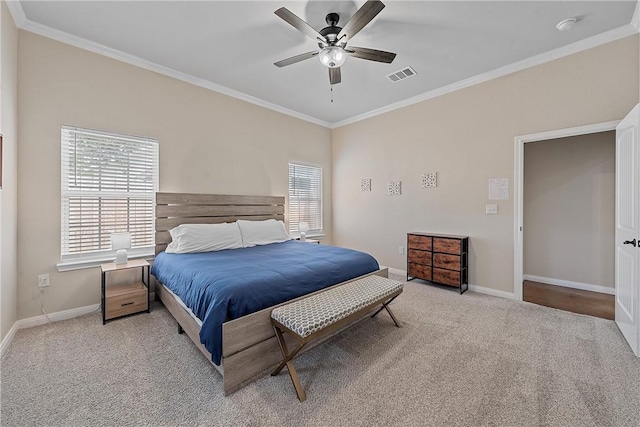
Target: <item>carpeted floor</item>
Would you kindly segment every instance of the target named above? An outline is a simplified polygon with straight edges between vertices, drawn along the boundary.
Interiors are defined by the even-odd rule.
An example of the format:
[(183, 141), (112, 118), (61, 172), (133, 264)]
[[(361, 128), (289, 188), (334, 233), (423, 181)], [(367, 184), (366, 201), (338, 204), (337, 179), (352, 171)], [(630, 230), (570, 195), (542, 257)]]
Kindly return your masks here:
[(228, 397), (223, 396), (220, 376), (184, 334), (179, 336), (175, 322), (161, 304), (155, 302), (150, 313), (120, 319), (102, 326), (99, 313), (19, 331), (1, 361), (1, 421), (3, 426), (281, 426), (459, 426), (640, 426), (640, 358), (635, 357), (612, 321), (469, 292), (461, 296), (456, 291), (414, 282), (407, 283), (404, 293), (391, 305), (405, 326), (398, 330), (384, 313), (363, 322), (294, 360), (308, 396), (304, 403), (299, 403), (286, 370), (276, 377), (265, 376)]

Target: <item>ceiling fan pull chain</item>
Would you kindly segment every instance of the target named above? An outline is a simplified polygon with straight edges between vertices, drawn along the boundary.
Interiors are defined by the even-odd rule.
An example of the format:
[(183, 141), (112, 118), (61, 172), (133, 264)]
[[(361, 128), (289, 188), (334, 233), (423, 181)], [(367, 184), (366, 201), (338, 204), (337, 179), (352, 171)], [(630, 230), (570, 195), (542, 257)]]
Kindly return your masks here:
[(331, 103), (333, 103), (333, 90), (332, 86), (330, 86), (331, 96)]

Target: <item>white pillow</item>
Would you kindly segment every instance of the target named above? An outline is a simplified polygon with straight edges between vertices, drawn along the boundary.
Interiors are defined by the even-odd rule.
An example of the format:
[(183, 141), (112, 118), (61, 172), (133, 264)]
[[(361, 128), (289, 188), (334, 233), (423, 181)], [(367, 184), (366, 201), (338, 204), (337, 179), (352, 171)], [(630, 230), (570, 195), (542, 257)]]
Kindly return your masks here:
[(287, 233), (283, 222), (272, 219), (268, 219), (270, 220), (258, 221), (236, 220), (242, 236), (242, 242), (244, 247), (251, 247), (259, 245), (263, 245), (287, 241), (291, 239)]
[(239, 227), (236, 223), (223, 223), (219, 224), (183, 224), (176, 227), (169, 231), (172, 237), (172, 241), (165, 250), (166, 253), (191, 253), (217, 251), (227, 249), (236, 249), (242, 247), (242, 240)]

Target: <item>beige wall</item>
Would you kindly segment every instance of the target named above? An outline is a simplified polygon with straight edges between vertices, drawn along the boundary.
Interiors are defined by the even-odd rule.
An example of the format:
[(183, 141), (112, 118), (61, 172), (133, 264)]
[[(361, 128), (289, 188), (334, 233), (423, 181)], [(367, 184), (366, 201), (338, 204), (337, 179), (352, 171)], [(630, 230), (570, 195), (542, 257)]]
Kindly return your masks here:
[[(369, 250), (382, 264), (399, 269), (406, 269), (405, 255), (398, 254), (398, 247), (406, 244), (406, 232), (414, 231), (470, 235), (470, 284), (513, 293), (514, 215), (513, 185), (515, 136), (624, 118), (638, 101), (638, 36), (623, 39), (363, 121), (333, 130), (333, 198), (334, 244)], [(488, 200), (488, 178), (510, 178), (510, 200), (498, 201), (499, 215), (485, 215), (485, 204), (496, 202)], [(420, 175), (425, 172), (438, 172), (438, 189), (420, 189)], [(402, 196), (386, 196), (386, 183), (391, 180), (402, 180)], [(359, 192), (359, 183), (362, 178), (372, 178), (372, 192)]]
[[(97, 268), (61, 273), (55, 269), (60, 250), (60, 125), (65, 124), (158, 138), (160, 142), (160, 190), (254, 194), (287, 194), (287, 162), (292, 159), (324, 167), (326, 241), (371, 252), (384, 265), (404, 270), (406, 256), (398, 254), (398, 246), (406, 244), (406, 232), (417, 230), (462, 234), (471, 236), (470, 283), (508, 292), (513, 292), (513, 187), (508, 201), (499, 202), (500, 215), (484, 215), (488, 178), (507, 177), (513, 186), (514, 136), (622, 118), (638, 101), (639, 43), (634, 36), (341, 128), (334, 131), (29, 33), (21, 31), (18, 59), (18, 131), (20, 135), (18, 213), (19, 217), (17, 319), (40, 315), (36, 274), (50, 273), (51, 285), (43, 299), (49, 313), (99, 303), (99, 272)], [(439, 188), (420, 189), (420, 174), (437, 170)], [(402, 180), (402, 196), (386, 196), (386, 182)], [(359, 192), (360, 178), (372, 178), (373, 192)]]
[(17, 75), (18, 31), (6, 4), (3, 0), (0, 5), (0, 49), (1, 53), (0, 78), (1, 85), (0, 92), (0, 131), (3, 135), (3, 179), (0, 194), (0, 341), (3, 340), (17, 319), (17, 166)]
[(573, 137), (526, 143), (524, 158), (524, 274), (614, 288), (615, 222), (615, 131)]
[(324, 167), (325, 224), (327, 241), (331, 242), (331, 131), (325, 128), (67, 45), (21, 30), (19, 58), (19, 127), (20, 139), (19, 176), (18, 319), (40, 315), (36, 278), (39, 273), (50, 273), (51, 286), (44, 297), (45, 310), (53, 312), (96, 304), (100, 299), (100, 274), (98, 268), (60, 273), (55, 269), (60, 256), (60, 126), (64, 124), (127, 134), (159, 138), (160, 147), (160, 191), (272, 195), (286, 195), (288, 191), (288, 161), (295, 160)]

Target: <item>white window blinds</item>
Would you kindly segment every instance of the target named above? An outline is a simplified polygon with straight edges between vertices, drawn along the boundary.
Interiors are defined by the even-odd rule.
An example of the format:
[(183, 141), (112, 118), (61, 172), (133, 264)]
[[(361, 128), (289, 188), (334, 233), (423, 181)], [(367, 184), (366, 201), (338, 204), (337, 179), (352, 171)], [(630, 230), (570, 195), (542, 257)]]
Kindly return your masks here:
[(130, 256), (153, 254), (154, 239), (155, 194), (158, 189), (158, 140), (120, 135), (73, 127), (63, 126), (61, 132), (62, 150), (62, 178), (61, 182), (62, 214), (61, 258), (63, 262), (91, 259), (108, 259), (112, 257), (110, 245), (110, 233), (129, 231), (133, 241)]
[(300, 232), (298, 227), (300, 222), (306, 222), (310, 225), (308, 234), (319, 234), (323, 232), (322, 179), (322, 168), (299, 164), (289, 163), (289, 202), (288, 206), (289, 224), (289, 230), (292, 235), (296, 235)]

